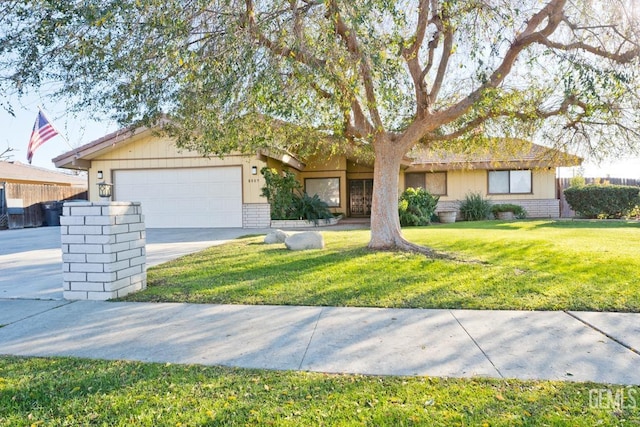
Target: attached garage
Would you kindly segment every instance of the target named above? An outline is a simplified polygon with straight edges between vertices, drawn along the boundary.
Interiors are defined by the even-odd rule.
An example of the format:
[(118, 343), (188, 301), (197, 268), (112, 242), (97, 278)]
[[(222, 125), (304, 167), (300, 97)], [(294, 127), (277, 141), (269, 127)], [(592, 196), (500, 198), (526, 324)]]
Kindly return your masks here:
[(147, 228), (207, 228), (242, 227), (242, 166), (221, 167), (170, 168), (164, 169), (131, 169), (113, 170), (113, 199), (117, 201), (137, 201), (141, 202)]
[(270, 226), (270, 206), (262, 194), (265, 179), (257, 172), (267, 165), (267, 157), (260, 153), (249, 155), (240, 152), (227, 154), (223, 157), (213, 156), (204, 156), (200, 153), (179, 148), (171, 137), (158, 133), (154, 128), (134, 127), (119, 130), (57, 157), (53, 160), (56, 167), (88, 171), (88, 199), (93, 202), (104, 202), (98, 195), (98, 183), (105, 182), (113, 184), (112, 201), (132, 201), (141, 202), (147, 228), (266, 228)]

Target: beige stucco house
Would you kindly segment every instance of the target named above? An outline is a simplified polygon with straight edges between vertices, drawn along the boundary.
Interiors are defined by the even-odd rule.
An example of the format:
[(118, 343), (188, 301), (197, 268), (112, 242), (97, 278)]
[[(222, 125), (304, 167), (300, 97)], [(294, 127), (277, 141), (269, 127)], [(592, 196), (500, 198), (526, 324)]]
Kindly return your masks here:
[[(309, 194), (317, 194), (328, 203), (332, 211), (342, 213), (349, 217), (366, 217), (370, 215), (373, 174), (372, 166), (344, 156), (320, 156), (302, 160), (290, 155), (265, 151), (252, 156), (236, 154), (207, 158), (195, 152), (178, 150), (171, 138), (159, 136), (147, 128), (116, 132), (52, 159), (57, 167), (89, 171), (89, 200), (99, 200), (96, 183), (104, 181), (113, 183), (113, 201), (141, 201), (148, 228), (191, 227), (269, 227), (269, 204), (260, 194), (265, 181), (259, 171), (265, 166), (293, 171)], [(564, 156), (562, 161), (537, 159), (541, 147), (531, 144), (527, 150), (514, 158), (495, 159), (479, 157), (468, 159), (427, 156), (406, 160), (400, 173), (400, 192), (410, 186), (421, 186), (440, 196), (439, 209), (453, 209), (468, 192), (477, 192), (496, 202), (506, 201), (519, 203), (534, 217), (559, 217), (559, 203), (556, 190), (556, 166), (572, 165), (580, 161), (574, 156)]]

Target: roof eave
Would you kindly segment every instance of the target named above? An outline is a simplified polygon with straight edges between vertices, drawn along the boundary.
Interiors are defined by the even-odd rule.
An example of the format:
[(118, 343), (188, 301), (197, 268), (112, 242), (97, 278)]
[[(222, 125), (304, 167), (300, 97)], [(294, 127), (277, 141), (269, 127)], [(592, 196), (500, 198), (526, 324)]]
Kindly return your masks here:
[(483, 161), (475, 162), (471, 161), (435, 162), (413, 163), (408, 167), (407, 171), (439, 171), (462, 170), (485, 170), (508, 169), (540, 169), (553, 168), (567, 166), (578, 166), (582, 163), (582, 159), (576, 156), (572, 156), (572, 158), (563, 159), (563, 161), (533, 160)]
[(52, 159), (55, 166), (59, 168), (71, 169), (88, 170), (91, 166), (91, 159), (95, 158), (100, 153), (106, 150), (109, 150), (125, 141), (129, 141), (134, 137), (152, 131), (155, 127), (152, 128), (143, 126), (137, 127), (131, 126), (131, 127), (120, 129), (107, 135), (75, 149), (67, 152)]
[(271, 158), (281, 162), (299, 171), (303, 171), (306, 167), (306, 164), (289, 153), (285, 152), (280, 152), (280, 150), (275, 150), (263, 149), (259, 151), (259, 155)]

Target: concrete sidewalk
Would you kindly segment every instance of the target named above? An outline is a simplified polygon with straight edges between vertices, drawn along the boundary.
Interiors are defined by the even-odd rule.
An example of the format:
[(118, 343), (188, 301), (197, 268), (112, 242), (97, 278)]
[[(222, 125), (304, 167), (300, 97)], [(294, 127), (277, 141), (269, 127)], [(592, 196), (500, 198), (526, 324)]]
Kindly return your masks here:
[(73, 356), (91, 358), (233, 366), (251, 368), (387, 375), (414, 375), (566, 380), (622, 384), (640, 384), (640, 341), (640, 314), (605, 313), (442, 310), (218, 305), (153, 303), (39, 301), (34, 300), (0, 300), (0, 341), (0, 354), (35, 356)]

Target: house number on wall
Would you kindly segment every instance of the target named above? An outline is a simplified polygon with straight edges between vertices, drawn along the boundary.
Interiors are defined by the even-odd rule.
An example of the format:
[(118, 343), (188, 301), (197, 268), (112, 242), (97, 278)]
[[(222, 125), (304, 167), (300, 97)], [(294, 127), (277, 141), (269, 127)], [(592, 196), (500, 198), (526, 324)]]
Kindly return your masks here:
[(251, 183), (256, 183), (260, 182), (260, 179), (258, 178), (251, 178), (253, 179), (249, 179), (248, 182)]

